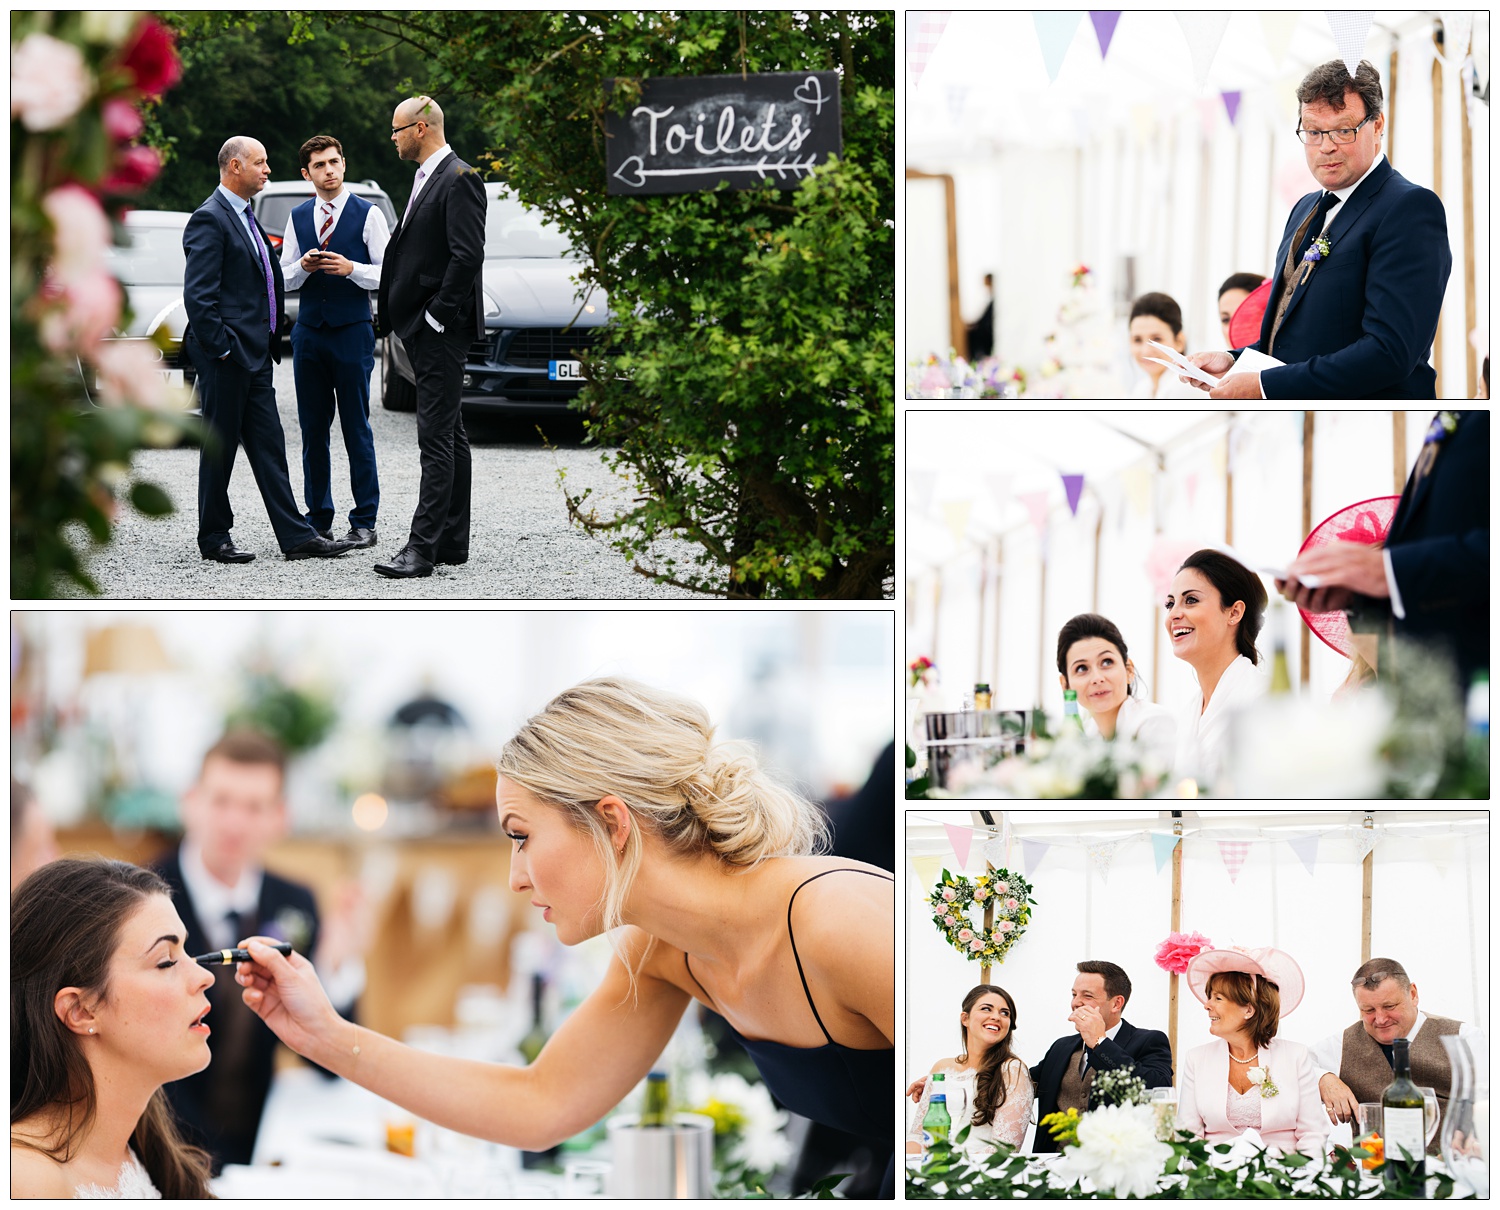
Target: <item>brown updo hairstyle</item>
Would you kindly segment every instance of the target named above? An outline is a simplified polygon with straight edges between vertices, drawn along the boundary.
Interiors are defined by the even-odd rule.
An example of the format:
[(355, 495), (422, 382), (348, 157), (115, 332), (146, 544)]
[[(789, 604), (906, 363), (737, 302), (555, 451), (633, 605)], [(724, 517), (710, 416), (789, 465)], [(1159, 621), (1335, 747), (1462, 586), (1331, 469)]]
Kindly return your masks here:
[(1227, 971), (1211, 974), (1205, 986), (1205, 998), (1210, 997), (1217, 991), (1236, 1004), (1253, 1008), (1254, 1014), (1248, 1022), (1253, 1044), (1257, 1047), (1264, 1046), (1275, 1038), (1279, 1026), (1280, 998), (1278, 985), (1265, 978), (1241, 971)]
[[(1006, 1064), (1014, 1057), (1012, 1042), (1017, 1026), (1017, 1012), (1015, 1002), (1008, 992), (996, 985), (981, 984), (974, 987), (963, 999), (962, 1012), (969, 1013), (980, 999), (987, 995), (995, 995), (1003, 998), (1010, 1012), (1010, 1028), (1002, 1039), (986, 1051), (976, 1077), (974, 1107), (971, 1124), (977, 1126), (988, 1125), (994, 1121), (995, 1115), (1006, 1099), (1006, 1090), (1003, 1072)], [(966, 1061), (968, 1056), (968, 1029), (960, 1019), (961, 1044), (960, 1059)]]
[[(110, 995), (108, 973), (123, 924), (154, 894), (170, 898), (170, 887), (152, 871), (115, 860), (63, 858), (43, 866), (26, 878), (13, 893), (11, 913), (11, 1125), (46, 1111), (57, 1111), (64, 1122), (56, 1146), (46, 1147), (12, 1133), (12, 1145), (38, 1149), (60, 1163), (67, 1162), (92, 1126), (97, 1112), (97, 1094), (93, 1071), (76, 1038), (53, 1010), (57, 991), (75, 986), (107, 1002)], [(183, 1141), (163, 1089), (155, 1090), (128, 1141), (155, 1185), (166, 1199), (209, 1199), (210, 1158), (206, 1152)]]
[[(1057, 665), (1060, 674), (1067, 680), (1067, 655), (1073, 644), (1083, 639), (1099, 638), (1113, 645), (1119, 652), (1122, 663), (1128, 664), (1129, 656), (1122, 634), (1114, 623), (1101, 615), (1090, 613), (1073, 616), (1059, 631), (1057, 649)], [(1133, 675), (1127, 683), (1126, 691), (1128, 695), (1132, 692), (1134, 681)]]
[(1204, 576), (1220, 595), (1222, 609), (1228, 610), (1237, 601), (1244, 603), (1245, 611), (1235, 630), (1235, 641), (1238, 654), (1245, 656), (1253, 665), (1258, 664), (1259, 654), (1254, 643), (1262, 628), (1268, 603), (1268, 593), (1259, 577), (1238, 561), (1216, 550), (1202, 549), (1188, 556), (1177, 570), (1194, 569)]

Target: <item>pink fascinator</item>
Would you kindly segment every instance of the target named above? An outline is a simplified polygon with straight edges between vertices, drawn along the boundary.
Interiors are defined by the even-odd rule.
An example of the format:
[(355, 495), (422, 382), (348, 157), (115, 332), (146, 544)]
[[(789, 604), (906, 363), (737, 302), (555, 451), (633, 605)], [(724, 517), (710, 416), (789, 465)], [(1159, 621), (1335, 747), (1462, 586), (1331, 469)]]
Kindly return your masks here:
[(1220, 972), (1240, 971), (1268, 980), (1278, 987), (1281, 1003), (1280, 1013), (1284, 1017), (1295, 1009), (1303, 997), (1305, 985), (1304, 977), (1297, 963), (1286, 952), (1270, 947), (1247, 949), (1237, 948), (1204, 950), (1189, 961), (1187, 972), (1187, 982), (1194, 996), (1202, 1003), (1206, 1003), (1206, 986), (1210, 976)]

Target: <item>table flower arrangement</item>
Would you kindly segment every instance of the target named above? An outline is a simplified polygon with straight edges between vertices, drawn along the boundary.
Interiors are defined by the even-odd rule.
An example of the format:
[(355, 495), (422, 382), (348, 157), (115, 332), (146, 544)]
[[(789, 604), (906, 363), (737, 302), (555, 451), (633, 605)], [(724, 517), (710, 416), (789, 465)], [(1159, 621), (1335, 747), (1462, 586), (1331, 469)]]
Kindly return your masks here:
[(1069, 732), (1054, 739), (1042, 734), (1028, 740), (1024, 752), (1008, 756), (976, 750), (974, 758), (952, 768), (946, 788), (928, 790), (927, 797), (982, 798), (1141, 798), (1169, 790), (1169, 767), (1160, 755), (1121, 737), (1115, 741)]

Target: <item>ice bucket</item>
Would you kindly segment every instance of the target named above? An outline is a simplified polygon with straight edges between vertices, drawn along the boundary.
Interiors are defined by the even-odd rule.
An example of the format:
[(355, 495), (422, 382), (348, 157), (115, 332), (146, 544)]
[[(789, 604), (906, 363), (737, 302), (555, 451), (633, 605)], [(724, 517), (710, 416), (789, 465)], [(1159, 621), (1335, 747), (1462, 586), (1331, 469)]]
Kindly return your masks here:
[(714, 1193), (713, 1157), (714, 1119), (700, 1114), (676, 1113), (671, 1127), (639, 1127), (637, 1115), (618, 1115), (607, 1123), (612, 1166), (608, 1186), (609, 1198), (709, 1199)]

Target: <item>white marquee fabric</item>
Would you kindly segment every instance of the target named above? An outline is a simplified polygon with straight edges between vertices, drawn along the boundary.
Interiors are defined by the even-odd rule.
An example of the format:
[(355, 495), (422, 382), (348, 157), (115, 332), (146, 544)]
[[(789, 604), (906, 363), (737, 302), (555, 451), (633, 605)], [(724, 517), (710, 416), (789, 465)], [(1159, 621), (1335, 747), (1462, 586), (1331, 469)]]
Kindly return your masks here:
[[(1180, 931), (1204, 933), (1217, 947), (1271, 945), (1291, 953), (1306, 977), (1305, 999), (1284, 1021), (1279, 1035), (1311, 1045), (1358, 1020), (1348, 980), (1361, 961), (1362, 856), (1370, 837), (1361, 812), (1185, 812)], [(1171, 834), (1169, 813), (1142, 811), (1055, 812), (1009, 812), (1011, 871), (1024, 871), (1023, 840), (1049, 845), (1029, 879), (1036, 904), (1029, 930), (990, 978), (1017, 1000), (1016, 1052), (1030, 1064), (1038, 1063), (1052, 1041), (1071, 1032), (1069, 995), (1079, 959), (1113, 960), (1130, 974), (1134, 990), (1124, 1016), (1138, 1026), (1167, 1030), (1170, 976), (1154, 964), (1155, 949), (1171, 931), (1171, 862), (1158, 869), (1150, 834)], [(1424, 1010), (1458, 1018), (1489, 1031), (1488, 813), (1402, 811), (1374, 812), (1372, 956), (1391, 957), (1405, 964)], [(906, 830), (905, 1077), (923, 1075), (937, 1058), (957, 1053), (959, 1008), (965, 993), (980, 980), (980, 965), (956, 954), (932, 924), (920, 870), (939, 862), (960, 872), (945, 822), (976, 831), (966, 871), (984, 872), (986, 835), (1003, 836), (1001, 812), (986, 826), (980, 812), (925, 810), (908, 813)], [(1203, 1009), (1179, 977), (1177, 1053), (1210, 1040)], [(1236, 879), (1231, 880), (1220, 841), (1250, 842)], [(1117, 840), (1104, 877), (1088, 846)], [(1004, 840), (991, 851), (1004, 864)]]
[[(1189, 352), (1224, 348), (1215, 292), (1233, 272), (1269, 273), (1291, 203), (1316, 187), (1296, 137), (1295, 86), (1310, 67), (1340, 56), (1324, 12), (1196, 14), (1225, 21), (1216, 49), (1209, 32), (1196, 64), (1188, 36), (1172, 11), (1123, 12), (1103, 60), (1094, 26), (1083, 13), (1067, 45), (1048, 48), (1061, 64), (1050, 83), (1042, 38), (1032, 11), (951, 12), (914, 85), (909, 63), (905, 145), (908, 170), (953, 176), (962, 315), (971, 323), (985, 307), (982, 276), (996, 273), (997, 353), (1035, 372), (1078, 263), (1092, 268), (1105, 307), (1101, 325), (1122, 393), (1140, 376), (1125, 354), (1129, 292), (1168, 292), (1182, 307)], [(1467, 397), (1466, 343), (1472, 329), (1488, 334), (1489, 112), (1485, 102), (1465, 103), (1458, 58), (1442, 68), (1441, 113), (1434, 136), (1432, 9), (1375, 12), (1363, 52), (1380, 73), (1389, 111), (1392, 52), (1398, 59), (1397, 88), (1385, 146), (1394, 167), (1410, 180), (1439, 192), (1446, 208), (1453, 261), (1440, 332), (1444, 398)], [(948, 325), (945, 205), (940, 181), (907, 180), (906, 355), (908, 361), (945, 350), (954, 341)], [(1476, 310), (1465, 310), (1465, 189), (1472, 201)], [(1489, 16), (1474, 12), (1472, 40), (1480, 81), (1488, 79)], [(1233, 123), (1222, 93), (1240, 94)], [(924, 13), (908, 12), (908, 28), (924, 28)], [(1466, 184), (1462, 151), (1466, 141), (1473, 159)], [(1133, 258), (1134, 284), (1127, 284), (1127, 258)]]
[[(1146, 567), (1161, 528), (1163, 550), (1186, 551), (1226, 541), (1226, 474), (1234, 472), (1233, 548), (1260, 565), (1281, 566), (1295, 555), (1305, 536), (1301, 524), (1303, 416), (1298, 412), (960, 412), (911, 410), (906, 422), (906, 660), (925, 655), (937, 664), (946, 702), (925, 702), (925, 709), (959, 709), (962, 695), (981, 679), (991, 684), (997, 709), (1061, 708), (1054, 650), (1059, 629), (1074, 614), (1099, 611), (1119, 626), (1151, 700), (1172, 707), (1192, 695), (1192, 671), (1173, 657), (1161, 634), (1165, 616)], [(1406, 433), (1402, 483), (1420, 449), (1430, 412), (1314, 412), (1312, 524), (1358, 501), (1400, 492), (1393, 455), (1393, 414)], [(1310, 640), (1307, 694), (1324, 702), (1346, 677), (1351, 662), (1314, 637)], [(1300, 617), (1287, 605), (1288, 658), (1294, 687), (1301, 682)], [(1047, 533), (1045, 543), (1021, 498), (1044, 492)], [(1075, 516), (1069, 508), (1061, 475), (1082, 473), (1085, 481)], [(1269, 656), (1274, 641), (1271, 618), (1257, 645)]]

